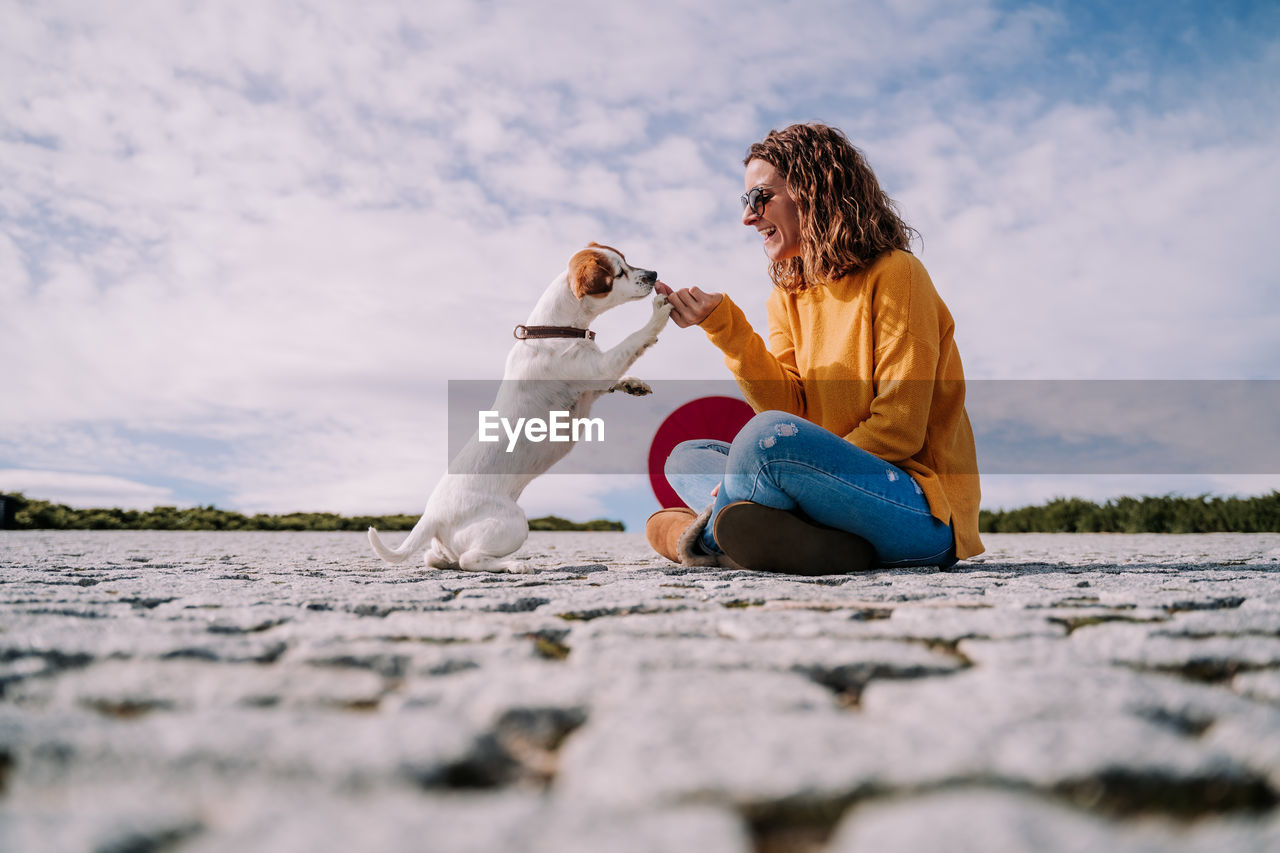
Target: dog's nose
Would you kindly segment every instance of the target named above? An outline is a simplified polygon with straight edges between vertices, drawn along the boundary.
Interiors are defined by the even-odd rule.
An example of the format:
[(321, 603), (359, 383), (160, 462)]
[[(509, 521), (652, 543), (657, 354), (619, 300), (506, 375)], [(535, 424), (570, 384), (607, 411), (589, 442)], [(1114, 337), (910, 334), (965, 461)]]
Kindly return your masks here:
[(641, 283), (649, 285), (656, 283), (658, 276), (656, 271), (648, 270), (643, 270), (639, 272), (638, 279)]

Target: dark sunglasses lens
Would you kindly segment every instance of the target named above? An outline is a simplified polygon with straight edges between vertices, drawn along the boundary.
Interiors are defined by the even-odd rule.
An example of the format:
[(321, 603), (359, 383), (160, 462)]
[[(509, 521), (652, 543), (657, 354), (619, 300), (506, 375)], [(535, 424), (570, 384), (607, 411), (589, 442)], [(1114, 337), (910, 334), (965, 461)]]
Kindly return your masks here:
[(748, 207), (757, 215), (763, 215), (764, 206), (767, 200), (766, 193), (762, 188), (757, 187), (752, 189), (741, 198), (744, 210)]

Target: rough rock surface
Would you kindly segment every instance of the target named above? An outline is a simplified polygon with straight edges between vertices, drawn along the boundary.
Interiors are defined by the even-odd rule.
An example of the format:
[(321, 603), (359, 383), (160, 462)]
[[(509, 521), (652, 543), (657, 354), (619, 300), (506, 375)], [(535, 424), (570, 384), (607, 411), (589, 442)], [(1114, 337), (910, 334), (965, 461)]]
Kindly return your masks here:
[(533, 534), (521, 553), (532, 574), (482, 574), (387, 566), (370, 554), (363, 535), (342, 533), (0, 532), (0, 850), (29, 851), (635, 851), (1090, 850), (1280, 850), (1280, 536), (987, 536), (988, 554), (945, 571), (912, 569), (814, 579), (681, 568), (655, 557), (637, 534)]

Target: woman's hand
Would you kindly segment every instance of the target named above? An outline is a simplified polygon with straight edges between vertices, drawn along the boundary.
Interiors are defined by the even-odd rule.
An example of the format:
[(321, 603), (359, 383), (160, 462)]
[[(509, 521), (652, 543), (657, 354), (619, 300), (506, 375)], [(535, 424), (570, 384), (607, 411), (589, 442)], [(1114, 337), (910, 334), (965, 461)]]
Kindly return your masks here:
[(717, 307), (724, 295), (720, 293), (706, 293), (695, 287), (677, 291), (660, 281), (654, 286), (657, 291), (666, 295), (673, 308), (670, 318), (681, 328), (699, 324)]

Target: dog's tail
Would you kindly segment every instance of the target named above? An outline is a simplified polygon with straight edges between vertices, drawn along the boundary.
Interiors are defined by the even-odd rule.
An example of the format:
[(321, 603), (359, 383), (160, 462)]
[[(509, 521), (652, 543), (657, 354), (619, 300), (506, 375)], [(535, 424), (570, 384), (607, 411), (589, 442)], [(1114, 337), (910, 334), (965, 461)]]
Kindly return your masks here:
[(395, 549), (389, 548), (382, 540), (374, 527), (368, 527), (368, 537), (373, 549), (377, 555), (387, 562), (398, 564), (403, 562), (429, 542), (435, 534), (435, 524), (430, 513), (426, 513), (420, 519), (402, 543)]

